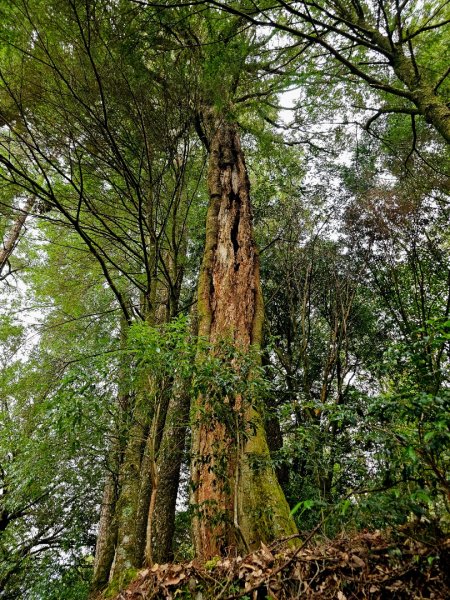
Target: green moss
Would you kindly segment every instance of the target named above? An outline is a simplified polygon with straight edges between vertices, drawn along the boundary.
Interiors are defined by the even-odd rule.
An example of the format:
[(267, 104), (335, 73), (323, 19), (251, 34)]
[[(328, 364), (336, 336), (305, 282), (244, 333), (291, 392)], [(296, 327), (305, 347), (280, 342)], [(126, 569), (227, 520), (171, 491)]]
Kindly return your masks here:
[(239, 489), (240, 507), (240, 525), (243, 534), (251, 549), (256, 548), (260, 541), (268, 542), (281, 537), (286, 537), (297, 533), (297, 529), (288, 504), (271, 465), (270, 456), (264, 431), (259, 416), (255, 411), (251, 418), (258, 423), (255, 434), (247, 441), (242, 460), (242, 465)]
[[(198, 286), (198, 301), (199, 331), (200, 335), (207, 336), (209, 333), (211, 318), (211, 312), (209, 302), (211, 280), (214, 257), (214, 251), (217, 243), (218, 229), (218, 223), (217, 219), (220, 206), (220, 196), (214, 195), (210, 192), (210, 200), (206, 220), (205, 247)], [(214, 172), (216, 166), (212, 164), (212, 159), (210, 159), (210, 170)]]
[(125, 571), (111, 581), (103, 594), (104, 599), (112, 598), (118, 595), (121, 590), (125, 588), (130, 584), (133, 579), (135, 579), (139, 572), (139, 570), (135, 568), (130, 568)]
[(257, 347), (261, 346), (262, 340), (262, 335), (265, 315), (264, 308), (263, 298), (262, 293), (259, 282), (259, 272), (258, 274), (258, 288), (255, 301), (255, 310), (253, 319), (252, 330), (252, 344), (257, 346)]
[(204, 565), (207, 570), (212, 570), (216, 567), (220, 560), (221, 560), (219, 556), (214, 556), (214, 557), (205, 563), (205, 565)]

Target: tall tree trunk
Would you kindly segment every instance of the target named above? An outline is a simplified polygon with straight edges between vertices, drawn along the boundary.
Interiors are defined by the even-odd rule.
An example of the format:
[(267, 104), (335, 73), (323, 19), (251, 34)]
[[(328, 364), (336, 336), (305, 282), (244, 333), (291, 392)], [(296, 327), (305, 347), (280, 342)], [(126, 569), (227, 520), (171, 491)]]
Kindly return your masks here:
[[(173, 389), (163, 389), (158, 393), (154, 393), (155, 401), (152, 417), (151, 425), (148, 433), (144, 455), (141, 467), (141, 479), (142, 485), (139, 496), (138, 507), (138, 511), (136, 520), (137, 536), (137, 550), (139, 558), (139, 562), (143, 564), (146, 553), (147, 535), (149, 513), (152, 500), (158, 492), (159, 485), (159, 481), (157, 477), (157, 462), (160, 450), (161, 442), (165, 428), (170, 398), (173, 393)], [(159, 385), (162, 383), (156, 380), (155, 384)]]
[(21, 208), (12, 226), (0, 249), (0, 280), (2, 277), (2, 273), (14, 249), (18, 242), (22, 230), (24, 226), (25, 222), (37, 199), (33, 196), (30, 196), (26, 201), (22, 209)]
[(118, 497), (118, 471), (119, 465), (117, 465), (117, 472), (109, 471), (106, 478), (102, 501), (94, 564), (94, 570), (91, 588), (94, 594), (107, 586), (109, 580), (111, 567), (114, 559), (117, 537), (116, 505)]
[[(174, 377), (168, 404), (165, 408), (166, 419), (163, 428), (161, 422), (159, 428), (158, 453), (153, 452), (152, 476), (155, 484), (150, 501), (147, 518), (145, 555), (147, 564), (168, 562), (174, 559), (172, 546), (175, 527), (176, 502), (179, 488), (181, 467), (183, 460), (189, 416), (190, 404), (189, 383)], [(184, 224), (179, 236), (174, 235), (177, 222), (176, 208), (174, 208), (172, 227), (172, 248), (167, 260), (170, 270), (171, 278), (166, 300), (166, 321), (176, 318), (184, 270), (183, 263), (178, 261), (178, 254), (185, 255), (187, 248), (187, 238)], [(197, 319), (196, 310), (194, 307), (191, 311), (191, 334), (197, 337)]]
[[(222, 410), (208, 397), (199, 397), (196, 404), (195, 423), (193, 435), (192, 480), (193, 489), (192, 500), (196, 516), (194, 520), (194, 537), (197, 555), (204, 560), (227, 552), (257, 547), (260, 542), (295, 533), (296, 529), (286, 501), (272, 468), (264, 428), (259, 415), (253, 406), (240, 406), (240, 398), (223, 398), (223, 404), (229, 403), (231, 410), (244, 415), (245, 429), (233, 439), (221, 417)], [(199, 317), (199, 336), (214, 345), (224, 339), (229, 340), (238, 348), (244, 351), (261, 342), (263, 318), (263, 306), (259, 272), (259, 262), (253, 236), (249, 181), (236, 125), (215, 118), (211, 126), (208, 180), (210, 199), (206, 227), (206, 243), (199, 283), (198, 305)]]
[[(265, 406), (267, 410), (264, 423), (268, 445), (271, 457), (276, 459), (280, 459), (280, 454), (283, 448), (283, 436), (280, 421), (276, 409), (276, 403), (274, 397), (269, 397)], [(287, 463), (278, 461), (275, 470), (278, 480), (285, 494), (289, 481), (289, 469)], [(268, 366), (270, 362), (266, 351), (262, 356), (262, 362), (263, 366)]]
[(138, 554), (137, 530), (136, 526), (140, 492), (144, 483), (141, 476), (141, 468), (149, 427), (150, 420), (149, 415), (150, 411), (145, 393), (139, 393), (133, 412), (128, 438), (119, 478), (120, 494), (116, 506), (116, 516), (118, 523), (117, 545), (110, 579), (120, 582), (130, 569), (142, 567), (142, 558)]
[[(149, 375), (138, 388), (130, 422), (120, 470), (119, 483), (119, 495), (115, 505), (114, 526), (117, 531), (114, 560), (110, 570), (109, 580), (112, 590), (125, 584), (130, 575), (144, 564), (146, 549), (148, 521), (151, 501), (159, 496), (159, 482), (154, 477), (159, 451), (164, 433), (167, 414), (172, 391), (170, 381), (162, 382)], [(176, 306), (181, 287), (182, 272), (171, 275), (181, 282), (175, 291), (158, 285), (155, 276), (150, 298), (143, 303), (143, 310), (147, 321), (153, 325), (168, 322), (172, 316), (170, 308)], [(171, 547), (175, 514), (175, 505), (179, 481), (179, 468), (174, 470), (172, 461), (160, 467), (164, 469), (163, 484), (169, 471), (175, 479), (170, 483), (171, 496), (164, 495), (164, 485), (162, 489), (162, 497), (158, 504), (159, 518), (161, 522), (172, 523), (172, 529), (165, 533), (164, 546)], [(187, 417), (182, 423), (186, 427)], [(175, 265), (174, 270), (181, 268)]]
[[(264, 424), (270, 453), (272, 458), (278, 458), (283, 448), (283, 437), (280, 422), (278, 416), (273, 412), (266, 418)], [(278, 481), (283, 489), (286, 490), (289, 482), (289, 470), (288, 465), (284, 462), (280, 463), (279, 460), (275, 470)], [(269, 405), (269, 410), (274, 410), (274, 408)]]
[[(93, 576), (91, 588), (94, 596), (99, 591), (105, 588), (108, 584), (116, 550), (118, 531), (117, 504), (119, 498), (120, 486), (119, 481), (126, 444), (126, 435), (124, 431), (126, 427), (125, 419), (131, 405), (131, 401), (128, 380), (128, 371), (130, 367), (130, 361), (128, 355), (123, 355), (120, 362), (119, 381), (119, 392), (117, 400), (117, 421), (113, 430), (112, 440), (110, 446), (108, 461), (108, 470), (106, 476), (102, 500), (94, 563)], [(123, 314), (120, 320), (120, 335), (121, 347), (125, 350), (128, 324)]]
[[(137, 386), (134, 392), (134, 404), (130, 403), (128, 419), (128, 432), (119, 479), (120, 493), (116, 504), (117, 540), (114, 560), (111, 570), (110, 577), (113, 587), (125, 585), (132, 570), (140, 568), (144, 562), (146, 517), (151, 491), (151, 479), (148, 467), (147, 450), (152, 427), (152, 419), (155, 411), (153, 392), (157, 384), (150, 378)], [(141, 298), (141, 310), (149, 324), (154, 325), (156, 321), (157, 278), (153, 276), (147, 296), (143, 294)], [(153, 242), (150, 246), (153, 264), (156, 256), (156, 251)], [(155, 263), (152, 268), (156, 269)]]
[(161, 382), (150, 378), (143, 389), (138, 391), (138, 399), (133, 416), (133, 421), (121, 471), (120, 496), (117, 505), (118, 532), (116, 552), (112, 575), (112, 579), (121, 582), (129, 570), (142, 567), (144, 563), (148, 512), (154, 484), (152, 473), (152, 469), (160, 444), (168, 407), (168, 389), (159, 390)]
[(166, 423), (157, 462), (157, 477), (158, 481), (154, 505), (150, 507), (148, 519), (146, 557), (148, 562), (154, 562), (161, 563), (173, 560), (172, 544), (175, 526), (175, 512), (180, 476), (180, 472), (184, 453), (187, 427), (189, 419), (190, 397), (184, 385), (175, 383), (169, 405)]

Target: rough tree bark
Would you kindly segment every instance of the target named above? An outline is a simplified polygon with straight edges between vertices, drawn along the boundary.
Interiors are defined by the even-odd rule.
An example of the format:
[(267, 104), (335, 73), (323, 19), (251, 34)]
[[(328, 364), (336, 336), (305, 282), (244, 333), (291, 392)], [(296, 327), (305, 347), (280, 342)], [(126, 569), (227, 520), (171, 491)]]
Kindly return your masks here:
[[(253, 405), (242, 406), (239, 398), (224, 398), (223, 402), (242, 415), (247, 426), (240, 439), (233, 438), (210, 399), (200, 396), (195, 405), (192, 457), (192, 501), (196, 516), (194, 520), (194, 537), (197, 556), (206, 559), (226, 553), (255, 548), (260, 542), (295, 533), (296, 529), (286, 501), (272, 468), (264, 428), (259, 415)], [(242, 351), (261, 343), (263, 316), (263, 304), (260, 283), (258, 254), (254, 243), (250, 197), (250, 186), (237, 127), (223, 119), (210, 117), (208, 126), (210, 151), (208, 182), (210, 199), (206, 227), (206, 243), (200, 276), (198, 297), (199, 335), (213, 346), (225, 338)]]

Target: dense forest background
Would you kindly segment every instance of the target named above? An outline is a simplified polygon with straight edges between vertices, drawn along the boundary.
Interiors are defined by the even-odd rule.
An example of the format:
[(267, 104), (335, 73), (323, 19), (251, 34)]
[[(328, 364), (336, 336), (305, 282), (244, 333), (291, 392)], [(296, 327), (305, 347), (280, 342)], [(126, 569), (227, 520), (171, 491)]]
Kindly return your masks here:
[(431, 540), (449, 530), (450, 353), (449, 52), (449, 4), (443, 1), (373, 0), (287, 1), (0, 0), (0, 272), (0, 598), (81, 600), (97, 593), (115, 594), (146, 564), (240, 554), (276, 539), (310, 532), (331, 539), (344, 532), (409, 529), (415, 538)]

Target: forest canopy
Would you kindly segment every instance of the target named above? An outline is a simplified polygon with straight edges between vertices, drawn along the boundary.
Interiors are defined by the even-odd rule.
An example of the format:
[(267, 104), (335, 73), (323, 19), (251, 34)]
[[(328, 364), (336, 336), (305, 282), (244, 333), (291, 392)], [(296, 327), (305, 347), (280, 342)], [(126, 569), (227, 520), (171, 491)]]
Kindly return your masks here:
[[(225, 560), (261, 552), (275, 562), (275, 548), (285, 543), (286, 568), (307, 544), (331, 540), (330, 555), (337, 556), (342, 539), (388, 536), (393, 557), (410, 552), (412, 569), (423, 573), (444, 563), (450, 523), (450, 171), (450, 5), (446, 1), (397, 0), (0, 0), (0, 599), (81, 600), (116, 597), (145, 568), (159, 577), (158, 565), (171, 565), (165, 579), (195, 581), (194, 565), (203, 565), (206, 575)], [(220, 597), (291, 598), (287, 588), (241, 587), (226, 574)], [(186, 586), (177, 595), (186, 599), (216, 597)], [(327, 597), (346, 598), (336, 579)], [(429, 548), (423, 557), (403, 540)], [(371, 583), (375, 599), (387, 590)], [(180, 577), (177, 564), (190, 564)]]

